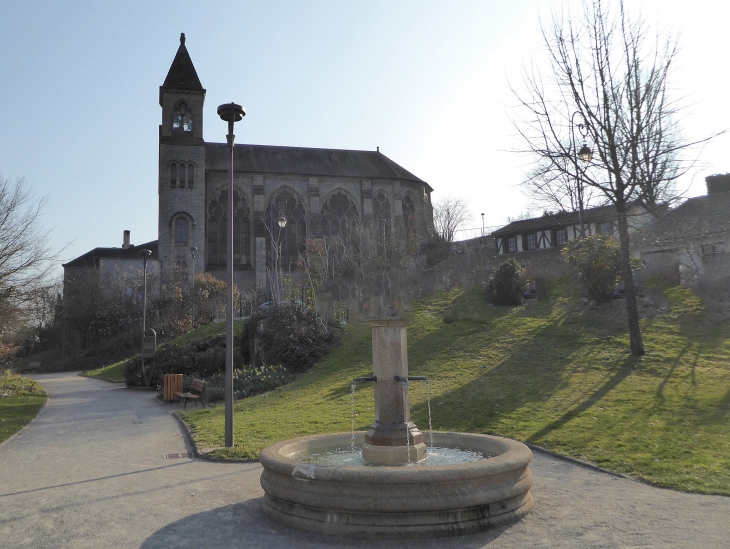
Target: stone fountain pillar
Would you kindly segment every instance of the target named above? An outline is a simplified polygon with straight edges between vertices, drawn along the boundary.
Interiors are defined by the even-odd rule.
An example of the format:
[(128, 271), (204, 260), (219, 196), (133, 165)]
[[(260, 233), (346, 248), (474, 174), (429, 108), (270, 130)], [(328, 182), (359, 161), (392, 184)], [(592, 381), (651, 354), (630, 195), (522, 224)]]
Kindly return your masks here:
[(393, 465), (419, 461), (425, 457), (426, 449), (422, 434), (411, 420), (408, 395), (408, 385), (405, 381), (408, 376), (406, 321), (402, 319), (369, 321), (372, 328), (373, 373), (377, 380), (374, 385), (375, 422), (365, 434), (365, 442), (362, 448), (362, 455), (368, 462), (387, 465)]

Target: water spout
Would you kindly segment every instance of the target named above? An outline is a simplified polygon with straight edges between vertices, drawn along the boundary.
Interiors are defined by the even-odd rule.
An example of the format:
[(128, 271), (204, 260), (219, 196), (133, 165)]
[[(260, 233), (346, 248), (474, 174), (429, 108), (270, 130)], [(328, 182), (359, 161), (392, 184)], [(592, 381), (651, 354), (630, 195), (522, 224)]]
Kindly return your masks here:
[(369, 377), (357, 377), (353, 379), (353, 383), (362, 382), (377, 382), (377, 376), (371, 376)]

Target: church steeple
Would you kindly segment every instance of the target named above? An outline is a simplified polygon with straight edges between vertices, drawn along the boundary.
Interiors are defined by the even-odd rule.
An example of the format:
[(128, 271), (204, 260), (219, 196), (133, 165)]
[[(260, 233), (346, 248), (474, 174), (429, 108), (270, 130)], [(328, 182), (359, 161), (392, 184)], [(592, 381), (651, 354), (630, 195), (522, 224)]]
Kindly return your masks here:
[(180, 44), (163, 84), (159, 90), (159, 103), (162, 108), (162, 123), (160, 127), (160, 133), (161, 141), (174, 142), (178, 144), (189, 145), (195, 144), (199, 145), (203, 143), (203, 107), (206, 91), (202, 86), (185, 44), (185, 36), (183, 32), (180, 36)]
[(205, 92), (202, 86), (189, 54), (185, 45), (185, 34), (181, 32), (180, 41), (180, 45), (161, 89), (170, 90), (179, 90)]

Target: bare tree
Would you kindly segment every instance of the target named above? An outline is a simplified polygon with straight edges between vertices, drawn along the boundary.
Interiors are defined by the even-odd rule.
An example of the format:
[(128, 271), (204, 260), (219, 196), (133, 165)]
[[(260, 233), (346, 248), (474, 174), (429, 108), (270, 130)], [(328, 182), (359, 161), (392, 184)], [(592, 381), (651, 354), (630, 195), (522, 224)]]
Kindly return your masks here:
[(442, 238), (448, 242), (454, 241), (455, 233), (472, 217), (466, 202), (463, 198), (446, 197), (441, 199), (433, 205), (433, 220), (436, 233)]
[[(668, 79), (677, 54), (677, 43), (671, 38), (651, 37), (649, 28), (641, 17), (629, 18), (622, 0), (610, 4), (601, 0), (585, 0), (582, 18), (572, 19), (569, 14), (553, 13), (551, 21), (542, 23), (543, 40), (549, 59), (549, 67), (544, 77), (534, 65), (525, 71), (526, 92), (516, 94), (527, 116), (515, 125), (527, 144), (526, 150), (552, 171), (566, 176), (577, 174), (582, 183), (602, 193), (616, 208), (632, 355), (644, 355), (633, 282), (629, 248), (628, 216), (631, 204), (637, 201), (651, 207), (670, 193), (674, 182), (686, 169), (681, 157), (683, 151), (694, 144), (681, 139), (677, 124), (678, 107), (668, 96)], [(577, 113), (582, 120), (587, 138), (593, 150), (593, 159), (585, 163), (578, 160), (570, 133), (573, 116)]]
[(543, 210), (553, 212), (578, 212), (581, 207), (586, 208), (602, 205), (602, 201), (595, 189), (590, 187), (586, 189), (574, 175), (569, 174), (569, 166), (562, 166), (560, 170), (555, 168), (552, 161), (540, 163), (532, 170), (528, 174), (522, 185), (533, 204)]
[(3, 329), (5, 324), (13, 318), (26, 316), (18, 309), (31, 300), (37, 289), (44, 284), (59, 252), (52, 252), (48, 244), (48, 232), (43, 230), (40, 225), (40, 218), (46, 199), (34, 200), (24, 180), (20, 178), (13, 182), (0, 176), (0, 315), (6, 322), (0, 321), (0, 333)]

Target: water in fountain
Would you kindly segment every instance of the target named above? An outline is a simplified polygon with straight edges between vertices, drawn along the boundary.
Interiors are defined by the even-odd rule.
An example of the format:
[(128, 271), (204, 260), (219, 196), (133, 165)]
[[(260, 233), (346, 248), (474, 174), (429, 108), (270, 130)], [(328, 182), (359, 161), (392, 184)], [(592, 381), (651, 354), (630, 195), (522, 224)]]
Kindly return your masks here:
[[(488, 452), (459, 448), (437, 447), (430, 448), (425, 458), (417, 462), (411, 462), (390, 466), (394, 467), (412, 467), (445, 465), (472, 462), (492, 457)], [(297, 461), (323, 466), (350, 467), (354, 466), (387, 467), (383, 465), (370, 463), (363, 458), (359, 451), (353, 451), (349, 448), (336, 448), (322, 452), (305, 454), (297, 457)]]
[(430, 401), (430, 386), (429, 381), (427, 378), (425, 381), (426, 385), (427, 397), (428, 415), (429, 423), (430, 445), (430, 449), (433, 450), (433, 438), (432, 421)]
[(355, 399), (356, 381), (353, 381), (351, 385), (351, 429), (352, 435), (350, 448), (353, 453), (355, 450), (355, 431), (354, 427), (355, 419)]

